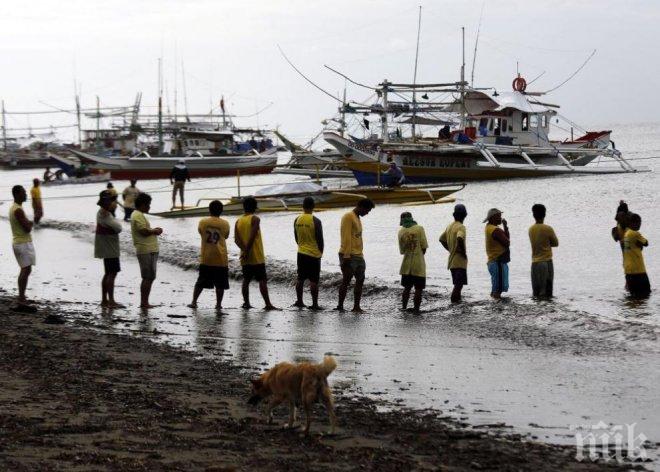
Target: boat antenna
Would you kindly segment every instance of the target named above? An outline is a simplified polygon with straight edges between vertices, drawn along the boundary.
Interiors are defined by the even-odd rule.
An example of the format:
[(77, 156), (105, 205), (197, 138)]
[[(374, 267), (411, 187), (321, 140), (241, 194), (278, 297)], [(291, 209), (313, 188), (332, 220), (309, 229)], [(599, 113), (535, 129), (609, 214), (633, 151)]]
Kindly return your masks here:
[(482, 3), (478, 26), (475, 42), (472, 65), (471, 74), (471, 87), (474, 87), (474, 77), (476, 61), (480, 31), (485, 4), (485, 0)]
[(286, 61), (300, 76), (317, 89), (328, 96), (341, 103), (342, 101), (341, 99), (335, 96), (329, 92), (325, 90), (315, 83), (301, 72), (289, 59), (279, 45), (277, 46), (281, 54)]
[(359, 83), (353, 80), (344, 74), (338, 71), (327, 65), (324, 65), (324, 67), (341, 76), (345, 79), (352, 83), (361, 87), (369, 89), (375, 91), (379, 90), (379, 89), (365, 85), (366, 84)]
[(189, 121), (188, 108), (187, 93), (186, 80), (184, 62), (182, 58), (181, 60), (182, 76), (182, 81), (184, 97), (184, 109), (186, 117), (186, 121), (190, 122)]
[(462, 54), (461, 77), (460, 93), (461, 99), (461, 129), (465, 130), (464, 129), (466, 125), (466, 120), (465, 97), (465, 27), (461, 27), (462, 35)]
[(178, 45), (175, 40), (175, 47), (174, 70), (174, 95), (173, 99), (174, 111), (174, 119), (175, 123), (177, 120), (178, 90), (177, 82), (178, 78), (177, 76), (178, 74), (177, 66), (178, 64)]
[(418, 21), (418, 26), (416, 47), (414, 67), (413, 83), (412, 100), (413, 109), (412, 116), (412, 124), (411, 126), (413, 143), (415, 140), (416, 134), (415, 120), (416, 122), (416, 82), (418, 65), (419, 45), (420, 40), (421, 24), (422, 7), (420, 4), (419, 8)]
[(573, 72), (569, 77), (559, 84), (551, 89), (544, 92), (546, 94), (552, 92), (556, 90), (565, 84), (577, 75), (587, 64), (593, 57), (596, 53), (597, 49), (594, 49), (584, 62), (578, 68), (578, 69)]
[(163, 116), (162, 109), (162, 96), (163, 92), (162, 73), (162, 58), (159, 58), (158, 61), (158, 155), (162, 155), (163, 149), (163, 131), (162, 120)]

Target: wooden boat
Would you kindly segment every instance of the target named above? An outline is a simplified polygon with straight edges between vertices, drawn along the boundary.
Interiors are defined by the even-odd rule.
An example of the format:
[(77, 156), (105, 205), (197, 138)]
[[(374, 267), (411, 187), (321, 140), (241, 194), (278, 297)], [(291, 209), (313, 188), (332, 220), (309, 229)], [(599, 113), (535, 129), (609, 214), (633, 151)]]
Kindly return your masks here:
[[(305, 182), (303, 187), (296, 183), (296, 188), (289, 188), (285, 185), (273, 187), (285, 191), (275, 192), (266, 192), (253, 196), (258, 200), (259, 212), (293, 212), (302, 211), (302, 203), (305, 197), (311, 196), (315, 199), (317, 211), (354, 206), (360, 199), (369, 198), (377, 205), (390, 204), (428, 204), (445, 203), (450, 201), (446, 197), (464, 188), (464, 184), (418, 186), (410, 187), (404, 186), (396, 188), (370, 187), (352, 187), (341, 189), (326, 189), (314, 183)], [(204, 216), (208, 214), (208, 207), (199, 205), (204, 201), (215, 200), (212, 198), (198, 199), (197, 206), (183, 209), (158, 213), (154, 215), (167, 218), (194, 217)], [(243, 213), (242, 201), (245, 197), (235, 196), (223, 202), (224, 206), (223, 215), (239, 215)]]
[(110, 172), (106, 172), (104, 173), (94, 174), (83, 177), (70, 177), (48, 181), (43, 181), (41, 185), (44, 186), (55, 186), (77, 184), (85, 184), (92, 183), (107, 182), (111, 180)]

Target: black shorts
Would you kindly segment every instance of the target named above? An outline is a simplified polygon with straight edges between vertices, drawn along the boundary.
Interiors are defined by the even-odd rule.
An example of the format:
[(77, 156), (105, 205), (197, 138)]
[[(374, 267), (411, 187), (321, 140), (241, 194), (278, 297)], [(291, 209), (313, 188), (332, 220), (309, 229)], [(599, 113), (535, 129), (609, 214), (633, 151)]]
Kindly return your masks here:
[(116, 273), (120, 272), (121, 271), (119, 258), (104, 258), (103, 261), (105, 274)]
[(646, 273), (642, 273), (640, 274), (626, 274), (626, 280), (628, 289), (632, 297), (644, 297), (648, 296), (651, 292), (650, 282), (648, 277)]
[(401, 275), (401, 285), (406, 288), (415, 287), (415, 289), (424, 289), (426, 282), (426, 277), (423, 277), (411, 275)]
[(297, 272), (298, 280), (302, 281), (307, 280), (314, 283), (318, 283), (320, 277), (321, 263), (321, 259), (300, 253), (297, 253)]
[(249, 282), (252, 280), (258, 281), (267, 280), (267, 276), (266, 271), (265, 264), (255, 264), (253, 265), (243, 265), (242, 268), (243, 279)]
[(462, 268), (454, 268), (450, 269), (450, 273), (451, 271), (453, 285), (468, 285), (467, 274), (467, 270)]
[(199, 265), (199, 274), (196, 286), (206, 289), (217, 288), (226, 290), (229, 289), (228, 276), (228, 268), (219, 266)]

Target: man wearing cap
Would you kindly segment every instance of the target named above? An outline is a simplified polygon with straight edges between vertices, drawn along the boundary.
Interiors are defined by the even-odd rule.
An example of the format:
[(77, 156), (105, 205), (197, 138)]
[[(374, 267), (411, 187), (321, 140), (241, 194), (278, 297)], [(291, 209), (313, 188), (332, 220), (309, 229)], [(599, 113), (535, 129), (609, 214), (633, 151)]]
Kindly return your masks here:
[(179, 192), (181, 203), (181, 208), (184, 209), (184, 192), (185, 182), (190, 180), (189, 172), (184, 160), (180, 159), (176, 165), (172, 169), (170, 176), (170, 181), (173, 185), (172, 202), (172, 209), (176, 208), (176, 193)]
[(102, 279), (102, 297), (101, 306), (112, 308), (122, 308), (123, 306), (115, 301), (114, 296), (114, 286), (117, 273), (120, 272), (120, 259), (119, 234), (122, 230), (121, 223), (112, 215), (117, 206), (117, 196), (107, 190), (105, 190), (100, 193), (97, 205), (100, 207), (97, 213), (94, 246), (94, 258), (103, 259), (104, 269), (104, 275)]
[(463, 286), (467, 284), (467, 271), (466, 234), (466, 229), (463, 223), (467, 215), (466, 207), (462, 204), (456, 204), (453, 212), (454, 222), (448, 225), (444, 232), (440, 236), (439, 241), (449, 253), (448, 262), (448, 268), (451, 272), (453, 285), (454, 287), (451, 296), (451, 303), (457, 303), (461, 301), (461, 294)]
[[(485, 237), (486, 251), (488, 258), (488, 269), (491, 276), (491, 297), (495, 299), (500, 299), (503, 292), (507, 292), (509, 283), (508, 263), (510, 260), (510, 254), (509, 250), (510, 242), (510, 238), (508, 226), (506, 220), (502, 218), (502, 212), (496, 208), (493, 208), (488, 211), (486, 219), (482, 222), (487, 223), (485, 227)], [(499, 228), (500, 223), (503, 225), (503, 229)]]

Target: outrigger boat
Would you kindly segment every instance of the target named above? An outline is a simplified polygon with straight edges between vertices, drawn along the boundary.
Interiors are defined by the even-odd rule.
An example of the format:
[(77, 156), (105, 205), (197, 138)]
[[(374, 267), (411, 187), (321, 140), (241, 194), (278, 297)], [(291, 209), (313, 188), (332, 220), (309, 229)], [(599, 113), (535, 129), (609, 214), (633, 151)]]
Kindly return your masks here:
[[(360, 199), (369, 198), (378, 205), (387, 204), (426, 204), (447, 203), (455, 200), (444, 198), (464, 188), (466, 184), (459, 184), (440, 186), (436, 185), (408, 187), (404, 186), (395, 188), (371, 187), (350, 187), (342, 189), (328, 189), (312, 182), (301, 182), (263, 188), (254, 195), (259, 204), (259, 212), (291, 212), (302, 211), (302, 203), (305, 197), (310, 196), (314, 197), (316, 205), (315, 209), (320, 211), (354, 206)], [(195, 207), (158, 213), (153, 215), (168, 218), (195, 217), (208, 215), (208, 207), (199, 205), (204, 201), (214, 200), (212, 198), (199, 199)], [(243, 208), (242, 204), (244, 197), (236, 196), (224, 201), (223, 215), (239, 215), (243, 213)]]

